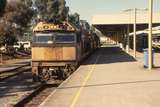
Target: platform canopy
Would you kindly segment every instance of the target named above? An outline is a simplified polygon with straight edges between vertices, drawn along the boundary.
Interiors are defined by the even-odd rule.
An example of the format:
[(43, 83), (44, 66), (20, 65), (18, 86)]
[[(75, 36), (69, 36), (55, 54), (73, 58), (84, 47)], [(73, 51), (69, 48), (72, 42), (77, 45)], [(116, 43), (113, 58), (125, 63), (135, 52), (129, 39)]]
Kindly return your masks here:
[[(130, 32), (134, 31), (133, 30), (134, 18), (134, 14), (128, 13), (120, 13), (118, 14), (111, 14), (101, 15), (97, 15), (93, 16), (92, 23), (94, 26), (105, 34), (108, 33), (113, 33), (121, 31), (124, 31), (127, 27), (129, 24), (130, 28)], [(137, 18), (136, 16), (137, 24), (137, 30), (143, 30), (147, 28), (148, 28), (149, 17), (147, 12), (143, 13), (141, 12), (137, 12)], [(156, 13), (154, 13), (153, 16), (153, 26), (159, 26), (160, 24), (160, 14)]]

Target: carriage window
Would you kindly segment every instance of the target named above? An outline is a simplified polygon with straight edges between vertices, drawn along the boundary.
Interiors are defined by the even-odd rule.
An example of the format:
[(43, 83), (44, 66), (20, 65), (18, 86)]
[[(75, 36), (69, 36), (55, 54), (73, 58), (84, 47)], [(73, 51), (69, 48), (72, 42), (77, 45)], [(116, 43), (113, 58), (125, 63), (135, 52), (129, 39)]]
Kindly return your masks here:
[(67, 34), (63, 35), (61, 34), (57, 34), (55, 39), (56, 43), (73, 43), (77, 40), (75, 40), (75, 35), (71, 34)]
[(49, 43), (47, 44), (53, 43), (53, 36), (51, 35), (36, 35), (34, 38), (34, 42), (37, 43)]

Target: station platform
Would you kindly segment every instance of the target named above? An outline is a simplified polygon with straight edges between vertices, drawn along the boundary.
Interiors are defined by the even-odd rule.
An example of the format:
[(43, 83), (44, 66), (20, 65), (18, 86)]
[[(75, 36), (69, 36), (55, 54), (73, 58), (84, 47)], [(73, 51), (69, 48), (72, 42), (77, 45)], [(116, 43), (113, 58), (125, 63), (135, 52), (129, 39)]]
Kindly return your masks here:
[[(159, 98), (160, 100), (160, 68), (158, 67), (152, 70), (145, 69), (143, 66), (143, 56), (139, 55), (137, 59), (135, 59), (131, 56), (123, 51), (119, 47), (113, 46), (108, 47), (104, 46), (99, 49), (86, 60), (80, 67), (49, 96), (45, 101), (41, 103), (40, 107), (159, 107), (160, 103)], [(159, 53), (158, 55), (159, 59), (158, 63), (156, 62), (157, 65), (160, 61)]]

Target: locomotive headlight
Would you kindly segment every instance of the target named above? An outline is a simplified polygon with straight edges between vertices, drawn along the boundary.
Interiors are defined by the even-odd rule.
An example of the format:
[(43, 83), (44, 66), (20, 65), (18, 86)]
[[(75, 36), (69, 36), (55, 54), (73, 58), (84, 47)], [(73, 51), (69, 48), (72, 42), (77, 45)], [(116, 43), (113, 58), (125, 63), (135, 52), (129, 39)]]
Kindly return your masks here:
[(40, 27), (38, 27), (38, 30), (42, 30), (42, 28)]
[(53, 41), (49, 41), (46, 43), (50, 44), (53, 44)]
[(54, 71), (56, 69), (52, 68), (49, 68), (50, 71)]
[(49, 28), (50, 27), (46, 25), (42, 27), (44, 28), (42, 29), (48, 30)]
[(57, 27), (53, 26), (50, 26), (50, 29), (55, 29)]

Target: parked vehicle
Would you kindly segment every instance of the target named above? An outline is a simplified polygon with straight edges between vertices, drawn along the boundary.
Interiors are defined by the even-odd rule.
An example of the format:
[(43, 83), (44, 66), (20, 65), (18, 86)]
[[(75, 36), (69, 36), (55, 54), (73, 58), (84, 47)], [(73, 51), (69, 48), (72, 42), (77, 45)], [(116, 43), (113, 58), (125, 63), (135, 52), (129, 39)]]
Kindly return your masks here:
[(31, 42), (29, 41), (18, 41), (20, 42), (16, 42), (18, 43), (12, 46), (17, 50), (22, 49), (20, 48), (24, 48), (24, 50), (32, 49), (31, 48)]

